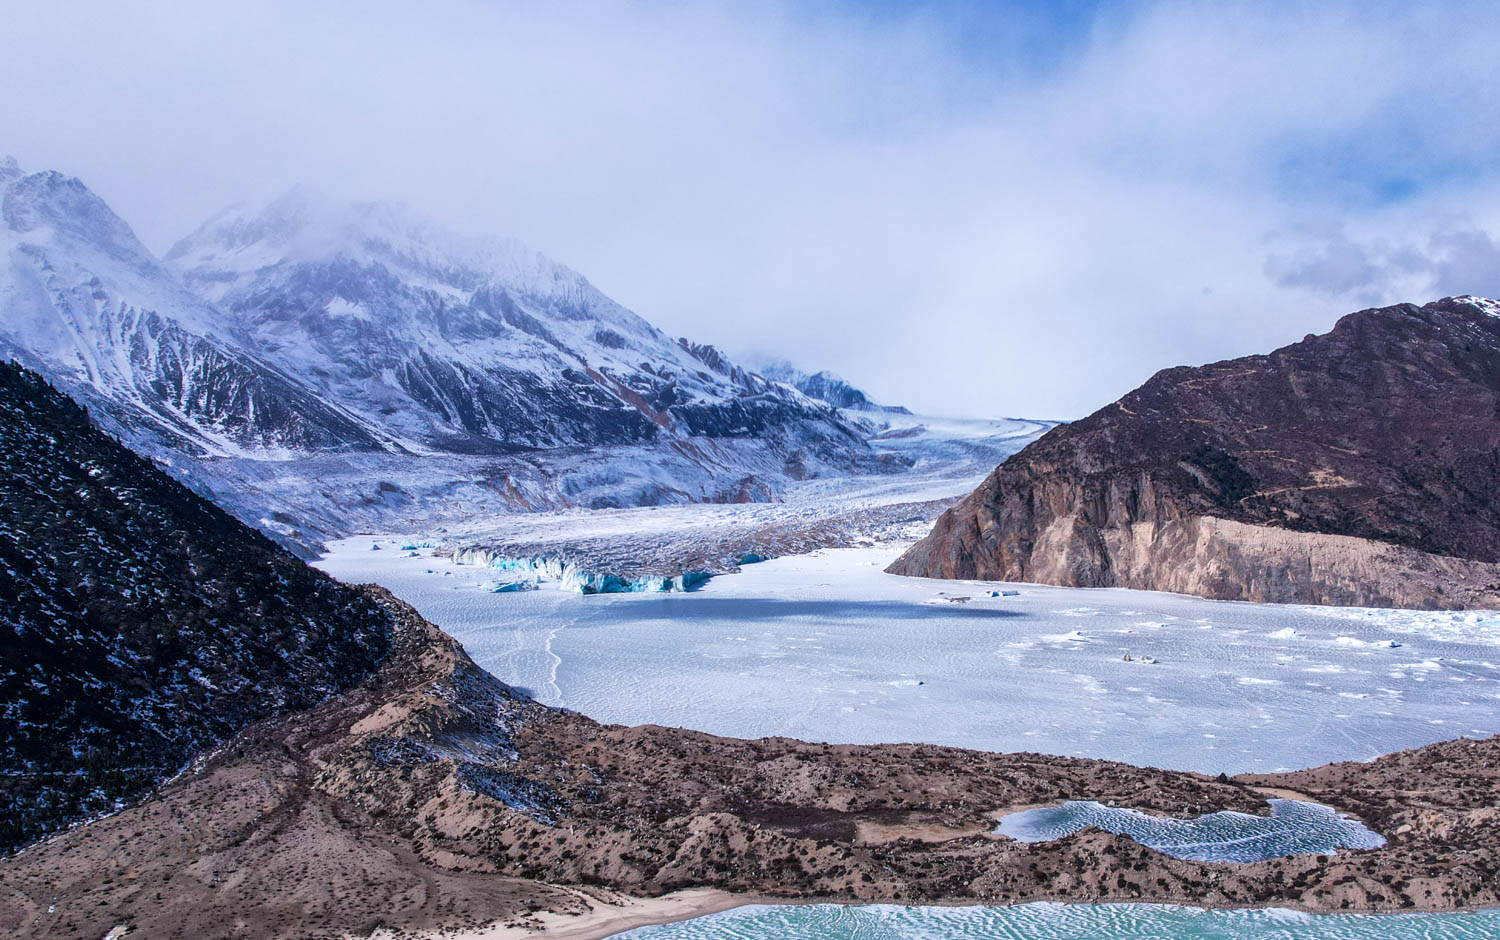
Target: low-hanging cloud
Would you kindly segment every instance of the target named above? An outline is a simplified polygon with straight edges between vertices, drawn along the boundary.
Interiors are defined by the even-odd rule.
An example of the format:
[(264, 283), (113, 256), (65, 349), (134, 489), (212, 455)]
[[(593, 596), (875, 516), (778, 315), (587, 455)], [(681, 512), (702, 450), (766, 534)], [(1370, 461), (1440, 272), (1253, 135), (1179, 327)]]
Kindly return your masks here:
[(515, 235), (584, 272), (602, 288), (671, 333), (836, 370), (882, 399), (937, 412), (1078, 416), (1117, 396), (1160, 367), (1264, 350), (1328, 326), (1352, 306), (1490, 290), (1499, 213), (1500, 96), (1499, 13), (1486, 5), (1149, 3), (1039, 21), (1022, 5), (913, 4), (906, 12), (853, 3), (539, 4), (440, 0), (427, 4), (306, 4), (7, 4), (0, 51), (0, 150), (84, 177), (159, 251), (228, 202), (264, 200), (299, 181), (352, 197), (407, 201), (466, 231)]
[(1273, 251), (1265, 262), (1266, 273), (1277, 286), (1310, 291), (1338, 300), (1371, 305), (1396, 296), (1435, 297), (1463, 294), (1500, 295), (1500, 247), (1489, 233), (1466, 220), (1442, 219), (1434, 221), (1426, 231), (1411, 231), (1408, 227), (1392, 226), (1390, 232), (1367, 242), (1354, 241), (1343, 231), (1301, 238), (1298, 246), (1287, 251)]

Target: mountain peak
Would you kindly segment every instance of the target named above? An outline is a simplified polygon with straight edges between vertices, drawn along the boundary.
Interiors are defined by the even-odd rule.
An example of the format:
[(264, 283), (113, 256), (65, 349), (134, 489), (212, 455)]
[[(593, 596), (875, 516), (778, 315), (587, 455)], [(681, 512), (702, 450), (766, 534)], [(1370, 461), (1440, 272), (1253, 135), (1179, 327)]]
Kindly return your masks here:
[(473, 237), (458, 234), (404, 203), (344, 200), (300, 183), (258, 209), (237, 204), (220, 212), (169, 249), (164, 259), (197, 291), (215, 302), (228, 300), (265, 270), (339, 262), (365, 267), (379, 266), (401, 277), (421, 281), (439, 288), (467, 293), (497, 281), (530, 294), (567, 296), (577, 302), (592, 294), (603, 298), (582, 276), (515, 239), (501, 236)]
[(1475, 295), (1460, 295), (1445, 299), (1448, 301), (1462, 303), (1472, 306), (1492, 317), (1500, 317), (1500, 303), (1495, 300)]
[(42, 242), (60, 236), (102, 251), (115, 259), (133, 265), (155, 265), (155, 260), (126, 223), (79, 179), (56, 171), (43, 171), (24, 175), (11, 156), (0, 164), (0, 186), (4, 187), (3, 217), (6, 230), (33, 242)]

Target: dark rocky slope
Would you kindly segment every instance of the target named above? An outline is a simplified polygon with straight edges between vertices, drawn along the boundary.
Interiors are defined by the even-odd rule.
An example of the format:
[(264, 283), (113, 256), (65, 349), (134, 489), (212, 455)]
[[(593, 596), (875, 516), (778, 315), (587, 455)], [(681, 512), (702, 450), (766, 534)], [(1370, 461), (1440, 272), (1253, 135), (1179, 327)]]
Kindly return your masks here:
[(1000, 466), (980, 487), (941, 517), (931, 534), (888, 569), (899, 574), (1169, 590), (1225, 599), (1388, 606), (1494, 607), (1500, 600), (1500, 304), (1464, 297), (1360, 311), (1342, 318), (1332, 331), (1263, 355), (1160, 372), (1138, 389), (1086, 418), (1052, 431)]
[(205, 748), (266, 716), (312, 705), (368, 677), (389, 646), (389, 615), (366, 596), (315, 571), (180, 485), (91, 425), (87, 413), (36, 375), (13, 364), (0, 363), (0, 821), (0, 851), (35, 837), (77, 816), (109, 808), (146, 790)]

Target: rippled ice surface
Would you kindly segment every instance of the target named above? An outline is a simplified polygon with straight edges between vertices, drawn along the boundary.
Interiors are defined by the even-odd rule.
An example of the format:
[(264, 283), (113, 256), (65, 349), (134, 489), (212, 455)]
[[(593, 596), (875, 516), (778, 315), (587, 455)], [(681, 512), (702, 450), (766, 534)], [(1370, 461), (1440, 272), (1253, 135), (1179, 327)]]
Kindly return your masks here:
[(1077, 905), (1046, 903), (1007, 907), (934, 907), (806, 905), (802, 906), (749, 906), (685, 922), (640, 928), (618, 936), (634, 940), (840, 940), (1093, 940), (1120, 938), (1202, 938), (1219, 940), (1423, 940), (1500, 937), (1500, 912), (1432, 915), (1310, 915), (1281, 910), (1213, 911), (1162, 905), (1122, 904)]
[[(755, 564), (689, 594), (579, 596), (550, 589), (498, 595), (481, 588), (497, 578), (492, 570), (403, 555), (400, 540), (380, 540), (381, 551), (366, 537), (342, 542), (319, 565), (344, 580), (380, 582), (459, 639), (481, 666), (541, 699), (610, 722), (663, 724), (743, 737), (778, 735), (850, 743), (924, 741), (997, 751), (1040, 751), (1215, 773), (1288, 769), (1379, 754), (1463, 735), (1500, 732), (1500, 614), (1379, 611), (1218, 602), (1151, 592), (1006, 585), (1017, 597), (988, 597), (1003, 585), (902, 578), (882, 573), (901, 546), (828, 551)], [(972, 598), (954, 604), (937, 592)]]
[(1271, 799), (1269, 817), (1228, 811), (1207, 814), (1190, 820), (1161, 817), (1122, 807), (1112, 807), (1093, 801), (1069, 801), (1059, 806), (1037, 808), (1007, 815), (1001, 819), (995, 832), (1023, 842), (1051, 841), (1091, 827), (1126, 836), (1146, 846), (1172, 856), (1195, 861), (1249, 863), (1298, 854), (1334, 854), (1339, 848), (1374, 849), (1384, 845), (1385, 839), (1359, 822), (1323, 805), (1294, 800)]

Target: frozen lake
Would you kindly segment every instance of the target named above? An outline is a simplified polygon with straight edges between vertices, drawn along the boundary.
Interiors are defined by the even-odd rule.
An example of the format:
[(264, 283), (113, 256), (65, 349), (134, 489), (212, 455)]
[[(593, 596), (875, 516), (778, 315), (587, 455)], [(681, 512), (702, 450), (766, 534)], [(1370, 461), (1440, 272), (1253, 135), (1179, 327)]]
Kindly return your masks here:
[(1450, 940), (1500, 937), (1500, 912), (1430, 915), (1309, 915), (1283, 910), (1212, 911), (1165, 905), (1122, 904), (1074, 905), (1046, 903), (1008, 907), (908, 907), (892, 905), (845, 907), (834, 905), (748, 906), (684, 922), (636, 929), (619, 936), (631, 940), (745, 940), (774, 937), (784, 940), (992, 940), (996, 938), (1026, 938), (1030, 940), (1099, 940), (1105, 938), (1232, 940)]
[[(742, 737), (777, 735), (846, 743), (922, 741), (997, 751), (1037, 751), (1209, 772), (1268, 771), (1359, 759), (1462, 735), (1485, 736), (1500, 729), (1500, 614), (1387, 611), (1246, 604), (1125, 590), (1088, 590), (899, 578), (881, 572), (904, 546), (831, 550), (756, 564), (691, 593), (582, 596), (553, 589), (492, 594), (497, 571), (399, 551), (404, 540), (363, 537), (339, 542), (318, 565), (343, 580), (380, 582), (460, 640), (480, 665), (547, 704), (568, 707), (605, 722), (662, 724)], [(988, 597), (1000, 588), (1020, 590), (1019, 597)], [(938, 594), (971, 597), (960, 604)]]
[(1300, 854), (1336, 854), (1342, 848), (1375, 849), (1385, 844), (1385, 839), (1356, 820), (1320, 804), (1284, 799), (1271, 799), (1269, 815), (1263, 816), (1225, 810), (1191, 819), (1169, 818), (1091, 801), (1068, 801), (1058, 806), (1032, 808), (1002, 817), (995, 832), (1023, 842), (1047, 842), (1092, 827), (1127, 836), (1141, 844), (1174, 857), (1201, 861), (1247, 863)]

